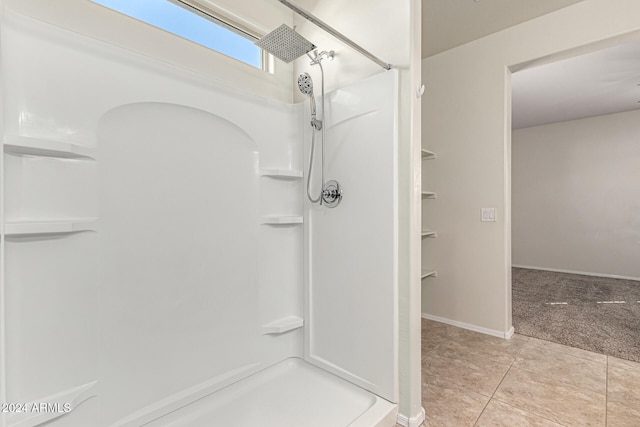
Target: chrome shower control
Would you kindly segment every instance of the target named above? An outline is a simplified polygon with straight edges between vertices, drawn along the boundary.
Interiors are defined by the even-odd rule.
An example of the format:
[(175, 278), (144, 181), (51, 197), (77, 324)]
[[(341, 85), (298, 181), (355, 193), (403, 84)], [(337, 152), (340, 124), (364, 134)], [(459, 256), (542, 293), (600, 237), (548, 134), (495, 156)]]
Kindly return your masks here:
[(342, 199), (343, 195), (343, 190), (339, 183), (334, 180), (332, 180), (325, 183), (322, 192), (322, 196), (323, 204), (330, 208), (333, 208), (339, 205)]
[(322, 121), (320, 120), (312, 119), (310, 123), (311, 123), (311, 126), (317, 130), (321, 130), (322, 128)]

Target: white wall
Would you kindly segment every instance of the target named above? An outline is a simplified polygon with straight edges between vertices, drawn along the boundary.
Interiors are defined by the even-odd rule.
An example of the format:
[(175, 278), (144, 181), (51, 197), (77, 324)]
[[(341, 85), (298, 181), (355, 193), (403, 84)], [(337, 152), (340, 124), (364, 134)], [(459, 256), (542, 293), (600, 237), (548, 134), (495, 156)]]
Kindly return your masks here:
[(512, 256), (514, 265), (564, 270), (595, 274), (640, 278), (640, 143), (640, 110), (515, 130), (512, 135)]
[[(419, 370), (420, 366), (420, 332), (419, 311), (420, 289), (417, 277), (419, 270), (419, 248), (415, 241), (418, 235), (419, 206), (413, 205), (419, 186), (419, 121), (415, 117), (421, 107), (413, 93), (420, 83), (420, 0), (399, 3), (387, 0), (345, 2), (336, 0), (309, 1), (298, 3), (382, 59), (391, 63), (400, 70), (399, 157), (399, 241), (400, 263), (398, 271), (399, 282), (400, 348), (400, 369), (402, 376), (400, 387), (401, 412), (412, 418), (420, 413), (421, 404)], [(134, 20), (84, 0), (63, 0), (55, 3), (41, 0), (6, 0), (6, 4), (23, 14), (152, 58), (157, 60), (251, 93), (285, 102), (304, 99), (295, 90), (293, 67), (277, 61), (275, 76), (259, 71), (217, 53), (149, 27), (142, 28)], [(297, 18), (298, 30), (323, 49), (335, 49), (338, 55), (333, 64), (327, 64), (327, 90), (339, 88), (382, 71), (380, 67), (325, 34), (320, 29)], [(274, 0), (261, 2), (256, 8), (256, 2), (225, 0), (202, 0), (202, 2), (233, 16), (245, 16), (259, 29), (265, 32), (283, 23), (294, 24), (294, 16), (289, 10)], [(305, 60), (301, 60), (296, 73), (309, 68)], [(317, 67), (310, 71), (317, 80)]]
[[(411, 2), (394, 2), (393, 13), (389, 13), (389, 0), (381, 0), (369, 1), (361, 0), (345, 2), (338, 0), (302, 0), (293, 3), (305, 9), (385, 62), (407, 70), (410, 63), (410, 48), (411, 30), (409, 26)], [(316, 45), (319, 50), (336, 50), (335, 60), (324, 62), (326, 90), (342, 87), (383, 70), (381, 67), (308, 21), (296, 15), (294, 21), (298, 31)], [(320, 81), (318, 66), (309, 66), (309, 59), (305, 56), (295, 62), (295, 74), (305, 71)], [(294, 93), (299, 101), (305, 97)], [(385, 32), (379, 29), (385, 27)]]
[[(296, 124), (295, 106), (226, 87), (206, 78), (24, 16), (7, 7), (2, 19), (3, 142), (38, 143), (50, 149), (74, 145), (93, 154), (91, 159), (33, 151), (3, 152), (2, 218), (3, 222), (2, 298), (2, 402), (52, 401), (56, 395), (68, 402), (85, 385), (98, 395), (54, 423), (67, 426), (112, 425), (135, 413), (143, 417), (164, 405), (158, 401), (179, 399), (184, 389), (220, 387), (285, 358), (302, 355), (302, 329), (274, 335), (264, 333), (264, 325), (293, 315), (302, 317), (302, 230), (300, 225), (277, 230), (260, 222), (263, 215), (302, 215), (302, 182), (260, 176), (260, 169), (302, 169), (301, 129)], [(80, 233), (51, 233), (53, 225), (79, 222), (78, 217), (92, 224), (89, 231)], [(32, 234), (6, 235), (7, 222)], [(12, 415), (3, 426), (33, 415)], [(42, 223), (46, 233), (34, 231), (33, 223)]]
[[(425, 314), (455, 321), (501, 334), (507, 334), (511, 327), (510, 269), (511, 265), (510, 229), (510, 67), (553, 56), (592, 43), (640, 31), (640, 2), (625, 0), (587, 0), (423, 60), (423, 78), (427, 87), (423, 105), (423, 146), (437, 152), (438, 158), (425, 164), (423, 185), (438, 192), (438, 198), (423, 203), (423, 226), (437, 230), (438, 236), (424, 255), (424, 263), (437, 269), (438, 277), (423, 280), (422, 308)], [(480, 222), (481, 207), (497, 207), (497, 222)]]
[[(344, 197), (337, 208), (305, 202), (306, 289), (305, 330), (305, 359), (358, 385), (392, 402), (398, 402), (398, 376), (397, 241), (397, 148), (398, 144), (397, 111), (398, 71), (392, 70), (368, 78), (328, 94), (328, 109), (324, 124), (327, 138), (324, 149), (325, 165), (325, 180), (337, 180), (344, 189)], [(313, 170), (313, 197), (319, 192), (320, 167)], [(309, 157), (311, 135), (311, 126), (305, 127), (305, 158)]]
[[(341, 0), (301, 0), (294, 3), (313, 14), (363, 47), (382, 60), (390, 63), (399, 70), (400, 88), (399, 92), (398, 201), (399, 240), (398, 291), (400, 340), (399, 344), (400, 398), (400, 413), (404, 420), (409, 420), (417, 425), (422, 413), (421, 383), (418, 373), (421, 369), (420, 344), (420, 240), (419, 236), (420, 200), (420, 100), (414, 95), (421, 82), (421, 64), (420, 59), (421, 43), (421, 0), (415, 0), (398, 2), (391, 0), (358, 0), (346, 2)], [(318, 46), (319, 50), (336, 50), (335, 61), (324, 61), (326, 90), (339, 88), (374, 74), (382, 72), (382, 68), (313, 25), (295, 16), (294, 21), (298, 31)], [(295, 62), (294, 78), (301, 72), (310, 72), (319, 93), (320, 72), (317, 67), (310, 67), (308, 58), (301, 58)], [(294, 98), (299, 101), (305, 99), (295, 89)]]
[[(337, 1), (310, 2), (307, 6), (328, 22), (383, 59), (392, 63), (400, 69), (399, 158), (398, 167), (401, 171), (399, 184), (400, 248), (401, 258), (398, 270), (399, 284), (400, 344), (400, 370), (403, 374), (400, 386), (401, 411), (409, 418), (419, 417), (421, 402), (419, 368), (420, 358), (419, 285), (414, 273), (420, 267), (415, 260), (416, 252), (409, 246), (417, 237), (417, 228), (413, 225), (418, 214), (411, 204), (416, 191), (419, 187), (419, 161), (415, 162), (419, 138), (419, 123), (414, 118), (420, 107), (414, 95), (414, 89), (419, 86), (419, 22), (420, 2), (416, 0), (393, 5), (393, 13), (389, 14), (391, 0), (380, 0), (373, 3), (362, 1), (345, 3)], [(151, 27), (142, 27), (135, 21), (85, 0), (65, 0), (55, 3), (39, 0), (6, 0), (4, 4), (26, 16), (55, 25), (79, 34), (84, 34), (113, 46), (138, 53), (174, 67), (174, 72), (180, 76), (186, 69), (196, 81), (199, 75), (246, 92), (281, 101), (290, 102), (293, 98), (293, 68), (276, 61), (276, 75), (270, 75), (169, 34), (164, 34)], [(379, 67), (360, 55), (338, 44), (322, 42), (322, 31), (311, 26), (310, 33), (319, 36), (318, 45), (338, 51), (335, 67), (327, 70), (327, 89), (334, 89), (382, 71)], [(253, 2), (225, 1), (206, 2), (218, 5), (232, 14), (244, 15), (248, 11), (255, 24), (266, 31), (283, 23), (293, 23), (293, 14), (275, 1), (266, 1), (257, 8)], [(65, 129), (49, 121), (47, 131), (64, 133)], [(85, 80), (81, 70), (77, 70), (78, 79), (89, 87), (96, 82), (89, 79)], [(282, 168), (299, 166), (285, 158), (282, 165), (272, 166)], [(43, 85), (52, 90), (64, 90), (63, 86), (48, 85), (42, 80)], [(30, 132), (36, 132), (41, 128), (27, 120)], [(95, 144), (95, 135), (85, 135), (89, 145)], [(295, 156), (297, 150), (293, 147), (286, 155)], [(266, 159), (279, 161), (266, 153)], [(209, 101), (204, 99), (200, 101), (208, 106)], [(379, 32), (382, 26), (388, 32)]]

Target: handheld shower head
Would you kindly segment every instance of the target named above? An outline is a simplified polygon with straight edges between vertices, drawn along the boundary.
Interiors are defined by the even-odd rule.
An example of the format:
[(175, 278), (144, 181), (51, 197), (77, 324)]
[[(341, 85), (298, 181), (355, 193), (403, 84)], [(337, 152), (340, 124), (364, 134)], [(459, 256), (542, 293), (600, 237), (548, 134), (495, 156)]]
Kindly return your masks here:
[(311, 77), (308, 73), (304, 72), (305, 73), (300, 74), (298, 78), (298, 85), (300, 92), (310, 97), (310, 105), (312, 121), (315, 120), (316, 114), (316, 108), (315, 99), (313, 91), (313, 82)]
[(303, 94), (310, 95), (314, 94), (313, 93), (313, 82), (311, 77), (308, 73), (304, 72), (305, 73), (300, 74), (298, 78), (298, 86), (300, 90)]

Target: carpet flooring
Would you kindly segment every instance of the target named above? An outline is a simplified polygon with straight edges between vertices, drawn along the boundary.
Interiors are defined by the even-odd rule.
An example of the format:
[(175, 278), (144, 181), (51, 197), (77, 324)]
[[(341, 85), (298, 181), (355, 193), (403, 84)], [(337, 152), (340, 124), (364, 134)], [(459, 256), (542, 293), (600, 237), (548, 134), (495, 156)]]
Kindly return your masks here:
[(640, 362), (640, 281), (604, 278), (572, 274), (517, 268), (512, 269), (512, 300), (513, 324), (516, 333), (633, 361)]

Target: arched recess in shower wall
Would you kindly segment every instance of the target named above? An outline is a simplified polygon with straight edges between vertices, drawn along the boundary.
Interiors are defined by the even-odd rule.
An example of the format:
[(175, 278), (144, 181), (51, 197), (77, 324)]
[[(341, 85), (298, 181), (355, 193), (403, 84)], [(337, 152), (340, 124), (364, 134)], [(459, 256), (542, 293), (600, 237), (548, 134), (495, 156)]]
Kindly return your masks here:
[[(327, 73), (327, 87), (316, 118), (325, 130), (325, 172), (344, 187), (344, 198), (335, 209), (306, 201), (306, 179), (318, 183), (319, 166), (309, 173), (312, 134), (311, 103), (290, 103), (297, 95), (297, 77), (313, 58), (289, 65), (274, 60), (272, 73), (256, 70), (85, 0), (67, 0), (58, 8), (43, 0), (3, 0), (1, 24), (3, 158), (0, 400), (28, 408), (1, 414), (0, 427), (41, 425), (74, 427), (227, 425), (393, 426), (397, 420), (413, 425), (420, 421), (419, 400), (404, 381), (412, 367), (402, 349), (401, 318), (408, 314), (400, 279), (403, 269), (398, 252), (403, 239), (399, 224), (399, 148), (403, 137), (401, 92), (407, 83), (402, 70), (385, 71), (340, 43), (309, 29), (305, 36), (337, 54)], [(290, 12), (277, 2), (201, 1), (213, 10), (254, 21), (264, 34), (283, 23), (297, 25)], [(385, 59), (401, 66), (409, 61), (396, 53)], [(409, 16), (409, 7), (393, 24), (400, 28)], [(328, 1), (312, 10), (325, 17)], [(318, 81), (318, 67), (303, 71)], [(419, 390), (419, 368), (412, 377)], [(395, 52), (375, 43), (384, 52)]]

